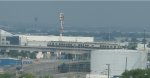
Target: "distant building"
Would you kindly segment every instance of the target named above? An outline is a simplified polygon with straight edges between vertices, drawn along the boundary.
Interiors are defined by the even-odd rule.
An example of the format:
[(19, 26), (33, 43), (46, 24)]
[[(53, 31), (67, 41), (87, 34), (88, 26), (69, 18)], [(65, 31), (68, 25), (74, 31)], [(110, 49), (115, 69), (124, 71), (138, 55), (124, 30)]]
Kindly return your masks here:
[(14, 35), (4, 30), (0, 29), (0, 45), (7, 45), (11, 43), (8, 41), (7, 41), (6, 37), (10, 37)]
[[(0, 30), (0, 44), (3, 45), (16, 45), (31, 46), (47, 46), (47, 43), (50, 41), (59, 41), (59, 36), (53, 36), (49, 35), (45, 36), (33, 35), (24, 35), (20, 34), (18, 35), (14, 35), (8, 32), (1, 29)], [(62, 41), (77, 42), (94, 42), (94, 37), (81, 37), (75, 36), (77, 37), (73, 36), (63, 36), (62, 39)]]

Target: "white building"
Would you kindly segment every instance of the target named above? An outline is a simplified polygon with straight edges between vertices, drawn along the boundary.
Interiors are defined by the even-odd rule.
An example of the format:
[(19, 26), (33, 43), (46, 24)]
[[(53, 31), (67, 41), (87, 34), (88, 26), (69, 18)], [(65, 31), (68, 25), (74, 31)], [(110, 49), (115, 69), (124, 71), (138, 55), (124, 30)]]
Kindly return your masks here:
[[(19, 35), (20, 39), (20, 43), (21, 45), (36, 46), (47, 46), (47, 43), (50, 41), (59, 41), (59, 36), (42, 36), (28, 35)], [(63, 36), (62, 39), (62, 41), (79, 42), (93, 42), (94, 41), (94, 37), (79, 37), (67, 36)]]
[[(107, 71), (108, 67), (107, 69), (108, 66), (105, 64), (110, 64), (110, 76), (118, 76), (122, 74), (125, 70), (126, 68), (127, 70), (136, 69), (138, 68), (142, 69), (146, 68), (147, 54), (145, 51), (131, 50), (116, 49), (112, 49), (110, 50), (96, 50), (91, 52), (91, 75), (95, 74), (100, 75), (107, 75)], [(98, 78), (100, 77), (96, 77), (94, 78)], [(90, 78), (92, 78), (91, 76)]]
[[(22, 35), (20, 34), (14, 35), (8, 32), (1, 29), (0, 30), (0, 44), (5, 45), (9, 44), (9, 41), (6, 40), (6, 37), (10, 36), (8, 37), (19, 36), (19, 44), (21, 45), (36, 46), (47, 46), (47, 43), (50, 41), (59, 41), (59, 37), (61, 36), (55, 36), (49, 35), (45, 36), (33, 35)], [(81, 37), (75, 36), (77, 37), (73, 36), (63, 36), (62, 39), (62, 41), (77, 42), (94, 42), (94, 37)]]
[(9, 41), (6, 40), (7, 35), (8, 36), (12, 36), (14, 35), (4, 30), (0, 29), (0, 45), (5, 45), (9, 44)]
[(0, 36), (12, 36), (14, 35), (4, 30), (0, 29)]

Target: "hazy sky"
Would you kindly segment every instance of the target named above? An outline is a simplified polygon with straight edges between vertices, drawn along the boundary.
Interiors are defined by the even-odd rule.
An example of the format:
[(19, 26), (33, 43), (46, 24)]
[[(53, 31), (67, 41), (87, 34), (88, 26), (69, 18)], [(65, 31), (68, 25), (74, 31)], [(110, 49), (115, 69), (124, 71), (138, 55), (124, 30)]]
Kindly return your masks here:
[(0, 0), (1, 1), (150, 1), (150, 0)]
[(128, 30), (133, 31), (135, 30), (142, 31), (143, 27), (150, 28), (150, 1), (1, 1), (0, 4), (0, 21), (20, 22), (28, 23), (29, 22), (34, 22), (34, 17), (38, 17), (39, 18), (38, 21), (39, 22), (51, 25), (55, 25), (59, 23), (59, 13), (60, 11), (64, 12), (65, 16), (65, 26), (79, 26), (77, 27), (86, 26), (94, 26), (92, 27), (99, 26), (109, 26), (112, 28), (118, 27), (121, 30)]

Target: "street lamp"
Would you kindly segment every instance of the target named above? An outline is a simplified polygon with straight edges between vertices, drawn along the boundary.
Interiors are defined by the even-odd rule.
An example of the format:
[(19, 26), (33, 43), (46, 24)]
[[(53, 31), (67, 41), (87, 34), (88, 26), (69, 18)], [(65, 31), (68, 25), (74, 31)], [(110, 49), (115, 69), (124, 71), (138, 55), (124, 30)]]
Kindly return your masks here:
[(107, 73), (108, 78), (109, 78), (110, 66), (110, 64), (105, 64), (109, 67), (107, 69), (108, 71), (108, 75)]

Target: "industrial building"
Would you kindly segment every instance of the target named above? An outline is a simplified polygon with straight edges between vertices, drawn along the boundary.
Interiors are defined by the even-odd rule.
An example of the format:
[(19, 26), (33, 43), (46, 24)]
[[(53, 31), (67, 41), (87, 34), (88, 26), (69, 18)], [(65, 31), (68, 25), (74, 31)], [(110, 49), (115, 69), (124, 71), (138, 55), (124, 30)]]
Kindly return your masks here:
[[(59, 36), (55, 36), (49, 35), (45, 36), (31, 35), (21, 35), (23, 34), (18, 35), (14, 35), (8, 32), (1, 29), (0, 30), (0, 44), (3, 45), (15, 45), (30, 46), (47, 46), (47, 43), (50, 41), (59, 41)], [(67, 36), (63, 36), (62, 39), (62, 41), (77, 42), (94, 42), (94, 37), (77, 37)]]
[(7, 37), (10, 37), (14, 35), (10, 33), (1, 29), (0, 30), (0, 45), (6, 45), (11, 43), (8, 41), (7, 42)]
[[(30, 35), (18, 35), (20, 39), (20, 45), (36, 46), (47, 46), (48, 42), (51, 41), (59, 41), (59, 36), (50, 36), (52, 35), (44, 36)], [(75, 42), (94, 42), (94, 37), (77, 37), (67, 36), (63, 36), (62, 39), (62, 41)]]

